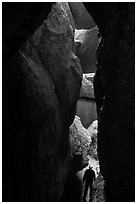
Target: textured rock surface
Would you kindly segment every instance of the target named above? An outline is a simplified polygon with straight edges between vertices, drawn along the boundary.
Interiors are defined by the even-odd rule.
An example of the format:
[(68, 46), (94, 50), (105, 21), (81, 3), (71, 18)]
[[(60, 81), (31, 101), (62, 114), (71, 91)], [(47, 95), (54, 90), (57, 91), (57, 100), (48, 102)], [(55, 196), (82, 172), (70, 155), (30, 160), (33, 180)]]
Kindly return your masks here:
[(89, 156), (90, 154), (93, 158), (98, 159), (97, 150), (97, 136), (98, 122), (97, 120), (93, 121), (92, 123), (87, 129), (90, 133), (91, 134), (92, 142), (91, 141), (90, 145)]
[(70, 9), (69, 3), (65, 2), (60, 2), (60, 3), (65, 11), (69, 19), (71, 25), (74, 30), (75, 28), (75, 24), (74, 19), (72, 13)]
[[(95, 143), (97, 139), (97, 121), (94, 121), (92, 125), (90, 126), (89, 131), (82, 126), (79, 116), (78, 118), (76, 115), (73, 123), (70, 127), (70, 140), (72, 148), (72, 159), (70, 163), (70, 167), (65, 184), (64, 192), (61, 201), (72, 202), (78, 202), (82, 201), (82, 197), (84, 188), (83, 183), (82, 181), (84, 172), (90, 162), (94, 167), (93, 163), (93, 159), (91, 159), (91, 155), (95, 158), (97, 158), (96, 154), (95, 145), (96, 145), (97, 148), (97, 143), (95, 144)], [(99, 191), (99, 187), (97, 187), (97, 190)]]
[(47, 20), (45, 19), (36, 30), (32, 29), (33, 36), (27, 36), (28, 40), (21, 46), (18, 52), (10, 48), (15, 55), (4, 64), (4, 79), (3, 88), (4, 92), (3, 105), (3, 161), (4, 175), (5, 181), (2, 182), (7, 185), (3, 190), (3, 201), (58, 201), (62, 195), (65, 176), (68, 170), (69, 150), (69, 127), (73, 121), (75, 113), (76, 105), (79, 95), (82, 77), (82, 73), (78, 58), (74, 54), (74, 32), (64, 8), (62, 4), (56, 3), (49, 15)]
[(95, 181), (93, 185), (94, 190), (93, 197), (93, 202), (105, 202), (105, 198), (104, 191), (105, 182), (103, 177), (100, 172), (99, 174)]
[(84, 73), (88, 73), (95, 72), (96, 70), (96, 64), (97, 60), (96, 55), (96, 49), (99, 42), (98, 34), (98, 30), (97, 26), (93, 28), (88, 30), (83, 29), (81, 30), (77, 30), (76, 28), (75, 33), (76, 51), (76, 53), (80, 60), (83, 72)]
[(87, 158), (89, 147), (90, 147), (91, 139), (91, 135), (87, 129), (83, 127), (82, 123), (81, 122), (79, 117), (77, 116), (76, 115), (73, 123), (70, 127), (70, 142), (72, 147), (72, 151), (73, 153), (78, 155), (82, 155), (86, 163), (88, 160), (88, 156)]
[(84, 6), (82, 2), (69, 2), (69, 5), (75, 22), (76, 29), (89, 29), (95, 26), (96, 25), (92, 17), (87, 11)]
[[(98, 151), (101, 171), (106, 181), (106, 200), (112, 202), (112, 201), (119, 202), (117, 201), (128, 202), (135, 201), (135, 112), (135, 56), (135, 3), (111, 3), (107, 4), (101, 3), (103, 4), (91, 4), (91, 10), (89, 9), (99, 28), (104, 38), (104, 45), (98, 54), (98, 71), (95, 80), (95, 88), (97, 92), (101, 93), (100, 87), (103, 87), (104, 91), (104, 97), (101, 111), (99, 116)], [(97, 101), (99, 96), (95, 94)], [(98, 13), (100, 9), (102, 12)]]
[(82, 98), (82, 97), (94, 99), (95, 98), (94, 93), (93, 81), (95, 73), (92, 73), (88, 74), (83, 74), (82, 85), (80, 91), (80, 98)]

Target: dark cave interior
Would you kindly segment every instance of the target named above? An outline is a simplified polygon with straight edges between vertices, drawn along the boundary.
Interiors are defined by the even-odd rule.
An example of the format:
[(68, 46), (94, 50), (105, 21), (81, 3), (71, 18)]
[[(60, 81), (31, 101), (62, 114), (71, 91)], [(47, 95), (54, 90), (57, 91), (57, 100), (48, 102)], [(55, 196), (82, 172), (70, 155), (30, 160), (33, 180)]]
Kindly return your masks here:
[[(105, 200), (95, 197), (101, 187), (96, 187), (95, 195), (93, 201), (126, 202), (135, 202), (135, 2), (129, 2), (62, 2), (58, 3), (52, 2), (27, 2), (3, 2), (2, 7), (2, 202), (17, 202), (80, 201), (83, 190), (81, 176), (88, 163), (87, 153), (99, 161), (99, 168), (104, 180), (98, 181), (96, 185), (102, 185), (105, 179), (104, 194)], [(75, 141), (75, 136), (83, 137), (82, 133), (86, 135), (79, 147)], [(91, 134), (97, 136), (92, 138), (91, 145), (88, 138)], [(76, 151), (83, 151), (77, 155)], [(88, 144), (88, 149), (84, 146)]]

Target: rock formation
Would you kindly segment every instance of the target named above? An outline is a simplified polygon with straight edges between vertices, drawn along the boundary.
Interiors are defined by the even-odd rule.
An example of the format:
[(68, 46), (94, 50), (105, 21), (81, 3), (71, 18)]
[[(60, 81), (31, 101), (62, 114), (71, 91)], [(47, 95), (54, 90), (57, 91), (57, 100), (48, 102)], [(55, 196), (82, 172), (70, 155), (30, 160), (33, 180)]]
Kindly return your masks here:
[(93, 182), (94, 193), (93, 198), (93, 202), (105, 202), (104, 190), (105, 182), (103, 177), (100, 172), (99, 174), (94, 183)]
[(79, 57), (81, 64), (83, 72), (84, 73), (88, 73), (95, 72), (96, 70), (96, 64), (97, 60), (96, 55), (96, 49), (99, 42), (98, 31), (98, 29), (96, 25), (94, 28), (90, 29), (86, 30), (88, 29), (75, 30), (75, 34), (76, 50), (76, 55)]
[(83, 74), (82, 85), (80, 91), (80, 98), (84, 97), (85, 98), (89, 98), (94, 100), (95, 98), (94, 91), (93, 82), (95, 73), (91, 73), (89, 74)]
[[(3, 175), (3, 201), (59, 201), (63, 193), (64, 180), (69, 168), (68, 164), (70, 159), (69, 128), (73, 121), (76, 109), (76, 105), (79, 95), (82, 77), (82, 73), (78, 58), (75, 55), (74, 30), (67, 14), (67, 5), (60, 3), (56, 3), (52, 8), (50, 13), (43, 13), (46, 18), (39, 19), (39, 9), (37, 9), (37, 27), (30, 27), (31, 35), (27, 35), (22, 39), (19, 34), (20, 41), (18, 45), (15, 42), (15, 47), (11, 48), (9, 43), (10, 54), (8, 52), (8, 43), (5, 50), (3, 72), (4, 79), (3, 86)], [(26, 21), (23, 16), (18, 22), (19, 25), (14, 27), (15, 33), (21, 31), (22, 20), (26, 27)], [(31, 10), (26, 10), (28, 17)], [(9, 28), (13, 25), (8, 23)], [(41, 5), (46, 7), (47, 3)], [(10, 34), (11, 40), (14, 40)], [(17, 8), (17, 4), (13, 9)], [(6, 61), (6, 56), (9, 56)], [(17, 19), (19, 17), (15, 15)]]
[(79, 175), (77, 173), (83, 170), (87, 166), (89, 162), (88, 155), (89, 149), (90, 151), (91, 136), (90, 132), (85, 128), (83, 126), (78, 116), (75, 116), (75, 118), (72, 125), (70, 127), (70, 139), (71, 153), (72, 157), (69, 163), (69, 165), (70, 167), (66, 177), (65, 183), (63, 197), (62, 195), (61, 201), (72, 202), (80, 202), (82, 198), (83, 187), (82, 176), (79, 177)]
[(93, 121), (92, 123), (87, 129), (90, 133), (91, 134), (92, 142), (91, 141), (90, 145), (89, 156), (90, 154), (93, 158), (98, 159), (97, 150), (97, 136), (98, 122), (97, 120)]
[(79, 117), (77, 116), (76, 115), (73, 123), (70, 127), (70, 141), (72, 148), (72, 150), (73, 154), (80, 155), (82, 155), (84, 160), (85, 160), (85, 164), (87, 162), (88, 164), (88, 157), (87, 157), (90, 146), (91, 140), (91, 135), (87, 129), (83, 127), (82, 123), (81, 122)]
[[(103, 38), (103, 45), (98, 48), (98, 63), (95, 81), (95, 97), (97, 101), (102, 100), (101, 109), (99, 107), (98, 129), (99, 127), (98, 136), (98, 151), (101, 171), (106, 181), (105, 190), (106, 201), (115, 202), (131, 202), (135, 201), (135, 113), (134, 115), (135, 107), (135, 82), (135, 17), (135, 3), (94, 3), (89, 7), (89, 3), (84, 3), (87, 9), (93, 17), (100, 31)], [(103, 89), (103, 94), (100, 99), (100, 93), (101, 95)]]

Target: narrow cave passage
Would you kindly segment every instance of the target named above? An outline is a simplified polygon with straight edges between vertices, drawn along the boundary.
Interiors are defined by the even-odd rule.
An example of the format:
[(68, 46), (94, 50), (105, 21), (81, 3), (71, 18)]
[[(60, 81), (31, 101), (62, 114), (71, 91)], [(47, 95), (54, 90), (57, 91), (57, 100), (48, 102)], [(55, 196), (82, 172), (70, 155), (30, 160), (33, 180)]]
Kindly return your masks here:
[[(135, 4), (112, 2), (106, 3), (86, 2), (31, 2), (13, 3), (3, 2), (2, 7), (2, 75), (3, 79), (2, 86), (2, 162), (2, 202), (76, 202), (87, 201), (97, 202), (104, 201), (116, 202), (135, 201), (135, 195), (134, 142), (134, 108), (134, 70), (135, 66), (134, 57), (135, 50), (134, 45), (135, 32), (134, 27)], [(84, 174), (91, 165), (96, 177), (92, 173), (93, 182), (91, 195), (89, 189), (85, 192)], [(88, 177), (88, 181), (92, 179)]]
[[(78, 2), (68, 2), (74, 19), (75, 25), (75, 35), (74, 33), (75, 49), (76, 55), (79, 59), (83, 74), (82, 84), (79, 95), (79, 99), (77, 102), (76, 110), (76, 114), (73, 123), (70, 127), (70, 139), (72, 147), (73, 155), (75, 158), (73, 169), (69, 176), (68, 180), (66, 183), (63, 197), (61, 201), (84, 201), (103, 202), (105, 201), (104, 190), (104, 181), (103, 177), (100, 172), (100, 168), (98, 155), (97, 150), (97, 142), (98, 120), (97, 111), (94, 90), (94, 79), (95, 73), (97, 69), (96, 65), (97, 63), (97, 58), (96, 54), (97, 48), (101, 39), (99, 36), (99, 30), (92, 17), (87, 11), (82, 3)], [(90, 166), (95, 173), (95, 180), (93, 183), (92, 194), (92, 198), (90, 198), (90, 186), (87, 192), (86, 197), (84, 197), (85, 187), (85, 182), (83, 183), (84, 174), (89, 167)], [(77, 165), (77, 171), (75, 168), (76, 162), (79, 157), (81, 157), (81, 163), (79, 162), (79, 171)], [(88, 177), (89, 182), (90, 184), (90, 180)], [(74, 168), (76, 170), (73, 172)], [(80, 13), (82, 13), (80, 17)]]

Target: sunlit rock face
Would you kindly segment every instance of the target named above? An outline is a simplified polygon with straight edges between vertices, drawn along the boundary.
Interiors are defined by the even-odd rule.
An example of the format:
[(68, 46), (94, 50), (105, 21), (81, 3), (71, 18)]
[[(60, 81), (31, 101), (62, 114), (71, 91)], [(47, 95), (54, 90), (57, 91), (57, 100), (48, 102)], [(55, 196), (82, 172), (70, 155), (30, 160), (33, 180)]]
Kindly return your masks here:
[(94, 192), (93, 202), (105, 202), (105, 198), (104, 191), (105, 182), (103, 176), (101, 174), (100, 172), (94, 183), (93, 184), (93, 188), (95, 189)]
[(82, 2), (69, 2), (69, 5), (75, 22), (76, 29), (89, 29), (95, 26), (96, 25), (92, 17), (87, 11), (85, 7)]
[(70, 140), (72, 147), (72, 152), (77, 155), (82, 155), (84, 160), (86, 161), (84, 162), (88, 162), (88, 157), (87, 157), (90, 146), (91, 140), (91, 134), (86, 130), (88, 129), (84, 128), (81, 122), (79, 117), (77, 116), (76, 115), (72, 125), (70, 127)]
[(82, 124), (85, 128), (88, 128), (94, 120), (98, 119), (97, 118), (96, 104), (95, 100), (94, 91), (93, 85), (94, 73), (89, 73), (91, 74), (83, 74), (82, 87), (81, 85), (80, 93), (80, 97), (77, 103), (77, 110), (76, 115), (80, 117)]
[(126, 3), (92, 4), (91, 2), (91, 8), (90, 10), (87, 3), (87, 8), (95, 20), (104, 39), (102, 48), (101, 45), (98, 50), (98, 66), (95, 79), (95, 97), (98, 102), (102, 99), (101, 110), (100, 109), (98, 128), (99, 128), (98, 135), (98, 151), (101, 171), (106, 181), (105, 189), (106, 195), (106, 201), (113, 202), (135, 202), (135, 3)]
[(89, 98), (94, 100), (95, 99), (94, 92), (93, 82), (95, 73), (91, 73), (87, 74), (83, 74), (82, 85), (80, 91), (80, 98), (83, 98), (81, 97), (85, 98)]
[(87, 30), (88, 29), (75, 30), (75, 34), (76, 50), (76, 55), (79, 57), (81, 64), (83, 72), (84, 73), (91, 73), (96, 71), (96, 64), (97, 60), (96, 55), (96, 49), (99, 42), (99, 37), (97, 36), (98, 34), (98, 29), (96, 25), (94, 28)]
[(4, 74), (6, 79), (4, 85), (4, 123), (3, 158), (5, 174), (5, 181), (8, 194), (3, 199), (6, 201), (59, 201), (63, 192), (64, 181), (68, 168), (68, 161), (70, 157), (69, 127), (72, 123), (75, 115), (76, 107), (76, 103), (79, 97), (79, 93), (81, 85), (82, 73), (79, 61), (74, 52), (75, 43), (74, 42), (74, 29), (67, 14), (68, 10), (66, 9), (68, 5), (63, 3), (56, 3), (52, 7), (47, 19), (44, 19), (36, 30), (33, 31), (33, 35), (28, 37), (27, 39), (13, 57), (7, 61)]
[(90, 145), (89, 156), (90, 154), (93, 158), (98, 159), (97, 150), (97, 135), (98, 125), (98, 121), (96, 120), (92, 122), (92, 123), (87, 129), (90, 133), (91, 134), (92, 142), (91, 141)]

